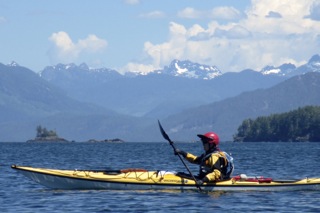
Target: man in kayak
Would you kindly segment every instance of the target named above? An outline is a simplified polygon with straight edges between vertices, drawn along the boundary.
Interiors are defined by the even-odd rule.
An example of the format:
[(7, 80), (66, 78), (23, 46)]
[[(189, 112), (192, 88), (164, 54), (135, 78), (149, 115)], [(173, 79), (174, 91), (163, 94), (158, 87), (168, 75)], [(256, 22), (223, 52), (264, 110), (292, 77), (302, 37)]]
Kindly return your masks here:
[(205, 182), (212, 182), (220, 180), (228, 179), (232, 175), (233, 169), (233, 158), (226, 153), (220, 150), (218, 146), (219, 144), (219, 136), (213, 132), (209, 132), (203, 135), (199, 134), (197, 136), (201, 139), (205, 153), (200, 156), (196, 156), (192, 154), (176, 148), (175, 154), (179, 154), (183, 156), (187, 160), (192, 163), (200, 165), (200, 169), (198, 177), (196, 176), (198, 185), (202, 185)]

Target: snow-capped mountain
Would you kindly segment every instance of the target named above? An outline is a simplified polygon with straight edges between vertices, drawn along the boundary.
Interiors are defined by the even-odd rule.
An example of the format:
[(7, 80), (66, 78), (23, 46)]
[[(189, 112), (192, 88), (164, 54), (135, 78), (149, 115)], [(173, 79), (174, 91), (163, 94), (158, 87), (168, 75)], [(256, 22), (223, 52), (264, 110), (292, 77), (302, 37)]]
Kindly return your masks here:
[(40, 72), (40, 74), (47, 71), (58, 71), (62, 70), (67, 71), (75, 71), (75, 70), (79, 72), (80, 71), (88, 71), (93, 73), (96, 72), (107, 72), (112, 73), (117, 71), (107, 68), (89, 68), (87, 64), (83, 63), (78, 66), (77, 65), (73, 63), (67, 64), (62, 64), (60, 63), (54, 66), (49, 66), (45, 67), (45, 69)]
[(164, 69), (160, 70), (156, 70), (155, 72), (161, 74), (165, 74), (175, 76), (191, 78), (208, 80), (216, 77), (222, 75), (221, 71), (215, 66), (203, 65), (204, 64), (194, 63), (188, 60), (181, 61), (179, 60), (173, 60), (170, 64), (169, 66), (165, 66)]
[(9, 64), (6, 65), (12, 67), (16, 67), (20, 66), (17, 62), (13, 61)]
[(297, 74), (303, 74), (307, 72), (320, 72), (320, 57), (317, 53), (317, 55), (312, 56), (310, 60), (309, 59), (308, 63), (301, 66), (297, 68)]
[(320, 68), (320, 57), (319, 55), (315, 55), (309, 60), (308, 65), (309, 68), (319, 70)]
[(268, 75), (273, 74), (271, 75), (285, 76), (289, 74), (295, 70), (296, 68), (296, 66), (292, 64), (288, 63), (290, 64), (284, 64), (278, 67), (271, 66), (267, 66), (263, 68), (260, 72), (264, 75)]
[(49, 81), (56, 79), (62, 78), (67, 79), (79, 79), (84, 82), (86, 81), (90, 82), (91, 80), (98, 79), (102, 81), (106, 81), (111, 79), (123, 77), (120, 73), (115, 70), (110, 69), (106, 68), (90, 68), (86, 65), (88, 64), (83, 63), (78, 66), (77, 65), (73, 63), (67, 64), (61, 64), (61, 63), (54, 66), (49, 66), (45, 67), (45, 69), (40, 72), (39, 75), (43, 78)]
[(267, 66), (263, 68), (260, 72), (264, 75), (273, 75), (291, 77), (297, 75), (304, 74), (308, 72), (320, 72), (320, 57), (317, 53), (317, 55), (312, 56), (310, 60), (305, 64), (299, 67), (296, 67), (295, 65), (288, 63), (290, 64), (284, 64), (278, 67), (271, 66)]

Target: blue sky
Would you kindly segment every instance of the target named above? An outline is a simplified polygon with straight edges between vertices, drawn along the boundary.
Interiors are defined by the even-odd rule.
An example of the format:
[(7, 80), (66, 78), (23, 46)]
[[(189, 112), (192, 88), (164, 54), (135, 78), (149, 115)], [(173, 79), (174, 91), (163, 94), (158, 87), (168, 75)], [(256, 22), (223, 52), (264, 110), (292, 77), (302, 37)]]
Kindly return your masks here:
[(239, 71), (248, 68), (259, 70), (268, 64), (276, 66), (286, 63), (292, 63), (298, 66), (306, 62), (311, 56), (320, 52), (320, 2), (316, 0), (229, 0), (222, 1), (214, 0), (70, 0), (30, 0), (26, 1), (10, 0), (0, 0), (0, 63), (8, 64), (14, 61), (37, 72), (48, 66), (55, 65), (59, 63), (73, 63), (78, 64), (85, 63), (94, 68), (99, 68), (103, 67), (115, 69), (122, 73), (128, 71), (148, 72), (166, 66), (174, 59), (184, 60), (188, 59), (194, 62), (217, 66), (222, 72)]

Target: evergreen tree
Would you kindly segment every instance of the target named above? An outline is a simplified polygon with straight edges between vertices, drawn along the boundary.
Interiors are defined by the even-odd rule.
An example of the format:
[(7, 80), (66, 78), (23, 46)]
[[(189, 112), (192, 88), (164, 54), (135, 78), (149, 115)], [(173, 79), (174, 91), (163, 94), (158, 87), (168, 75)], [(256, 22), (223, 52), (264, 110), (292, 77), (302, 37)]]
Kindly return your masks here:
[(57, 133), (55, 131), (51, 130), (47, 130), (46, 128), (42, 128), (41, 124), (40, 126), (39, 124), (36, 129), (37, 132), (36, 137), (40, 138), (49, 137), (57, 137)]

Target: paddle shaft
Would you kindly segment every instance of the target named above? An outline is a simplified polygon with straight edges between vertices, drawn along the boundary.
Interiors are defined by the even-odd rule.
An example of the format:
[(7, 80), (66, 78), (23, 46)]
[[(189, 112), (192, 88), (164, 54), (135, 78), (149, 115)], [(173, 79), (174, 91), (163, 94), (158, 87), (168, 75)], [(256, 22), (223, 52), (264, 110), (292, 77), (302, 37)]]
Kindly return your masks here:
[[(159, 120), (158, 121), (159, 126), (162, 136), (167, 140), (174, 150), (175, 154), (176, 152), (176, 148), (173, 141), (171, 141), (171, 140), (162, 127), (162, 126)], [(197, 180), (196, 179), (189, 168), (186, 164), (183, 159), (178, 152), (178, 157), (179, 157), (181, 161), (184, 165), (187, 170), (195, 182), (197, 188), (201, 191), (202, 191), (201, 186), (197, 184)]]

